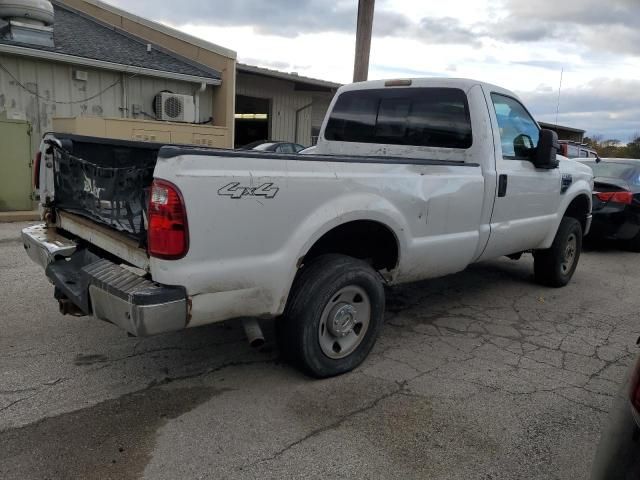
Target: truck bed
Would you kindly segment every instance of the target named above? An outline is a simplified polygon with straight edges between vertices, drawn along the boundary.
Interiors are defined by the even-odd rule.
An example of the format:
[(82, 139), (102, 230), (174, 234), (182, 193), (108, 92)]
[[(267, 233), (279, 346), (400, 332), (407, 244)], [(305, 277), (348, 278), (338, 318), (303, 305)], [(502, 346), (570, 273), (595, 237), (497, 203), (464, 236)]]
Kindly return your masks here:
[(52, 206), (59, 211), (63, 211), (87, 218), (124, 233), (144, 244), (146, 229), (146, 206), (158, 153), (163, 144), (107, 139), (64, 134), (52, 134), (49, 140), (45, 140), (53, 156), (55, 196)]
[(240, 163), (243, 159), (286, 160), (359, 163), (392, 163), (428, 165), (450, 165), (463, 162), (373, 156), (297, 154), (283, 154), (181, 146), (135, 141), (127, 141), (75, 135), (52, 133), (46, 141), (53, 152), (54, 165), (55, 200), (52, 205), (55, 209), (90, 219), (97, 223), (116, 230), (138, 241), (140, 246), (146, 246), (146, 213), (149, 191), (158, 157), (194, 154), (212, 157), (233, 157)]

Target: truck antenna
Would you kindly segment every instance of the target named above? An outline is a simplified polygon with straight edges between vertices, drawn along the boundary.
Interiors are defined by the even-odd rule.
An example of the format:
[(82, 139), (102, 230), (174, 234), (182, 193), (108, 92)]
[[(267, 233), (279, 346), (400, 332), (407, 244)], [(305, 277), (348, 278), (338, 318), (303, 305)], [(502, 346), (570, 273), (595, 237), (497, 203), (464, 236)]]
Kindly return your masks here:
[(561, 91), (562, 87), (563, 75), (563, 68), (562, 66), (560, 77), (560, 81), (559, 85), (558, 96), (556, 114), (556, 118), (555, 122), (556, 128), (558, 125), (558, 120), (560, 105)]

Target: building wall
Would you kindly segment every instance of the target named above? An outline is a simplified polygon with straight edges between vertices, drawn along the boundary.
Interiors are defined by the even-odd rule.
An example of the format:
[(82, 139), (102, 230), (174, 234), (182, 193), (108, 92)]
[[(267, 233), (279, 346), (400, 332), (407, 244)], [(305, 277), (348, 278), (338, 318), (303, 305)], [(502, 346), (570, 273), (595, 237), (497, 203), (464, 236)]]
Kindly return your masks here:
[[(110, 71), (73, 66), (54, 62), (0, 54), (0, 62), (26, 89), (21, 86), (9, 75), (0, 68), (0, 116), (12, 119), (23, 119), (31, 122), (33, 130), (32, 141), (36, 148), (42, 135), (52, 129), (52, 117), (92, 116), (149, 119), (146, 115), (132, 115), (132, 106), (137, 104), (149, 115), (153, 115), (152, 104), (154, 96), (162, 90), (169, 90), (175, 93), (193, 95), (199, 86), (191, 83), (150, 77), (128, 75)], [(213, 115), (213, 89), (219, 88), (210, 86), (200, 94), (200, 120), (204, 121)], [(80, 70), (88, 72), (88, 81), (74, 80), (74, 70)]]
[(96, 0), (60, 0), (64, 4), (81, 11), (103, 22), (114, 26), (167, 50), (174, 52), (183, 57), (215, 69), (221, 73), (222, 84), (213, 91), (213, 111), (214, 125), (229, 128), (229, 147), (233, 147), (233, 136), (235, 101), (236, 75), (236, 55), (233, 51), (211, 44), (161, 25), (152, 22)]
[(237, 77), (236, 94), (245, 96), (269, 99), (271, 103), (270, 133), (271, 139), (294, 142), (307, 146), (311, 144), (311, 121), (312, 111), (311, 107), (301, 110), (297, 115), (298, 120), (296, 133), (296, 111), (312, 103), (312, 95), (308, 92), (302, 92), (294, 90), (294, 82), (238, 72)]
[(584, 139), (585, 131), (567, 127), (560, 125), (556, 125), (549, 123), (543, 122), (539, 122), (539, 124), (542, 128), (554, 130), (557, 133), (560, 140), (567, 140), (582, 143)]
[(324, 94), (324, 96), (314, 96), (312, 108), (312, 144), (316, 145), (319, 132), (333, 97), (333, 94)]
[(314, 96), (312, 110), (312, 127), (319, 129), (322, 125), (325, 116), (331, 102), (333, 95), (328, 94), (324, 97), (320, 97)]

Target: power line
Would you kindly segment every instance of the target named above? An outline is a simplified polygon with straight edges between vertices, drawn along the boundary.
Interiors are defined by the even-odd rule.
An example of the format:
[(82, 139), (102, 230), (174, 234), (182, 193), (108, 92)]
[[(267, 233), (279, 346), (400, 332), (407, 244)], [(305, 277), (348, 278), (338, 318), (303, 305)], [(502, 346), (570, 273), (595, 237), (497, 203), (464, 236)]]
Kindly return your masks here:
[[(81, 100), (69, 101), (58, 101), (52, 100), (38, 94), (38, 93), (31, 90), (26, 86), (1, 63), (0, 64), (0, 69), (7, 73), (13, 80), (17, 85), (32, 95), (40, 99), (50, 103), (56, 104), (60, 104), (69, 105), (83, 103), (94, 99), (98, 97), (104, 93), (122, 82), (122, 78), (120, 78), (96, 94)], [(137, 74), (133, 74), (126, 78), (130, 79), (138, 75)]]

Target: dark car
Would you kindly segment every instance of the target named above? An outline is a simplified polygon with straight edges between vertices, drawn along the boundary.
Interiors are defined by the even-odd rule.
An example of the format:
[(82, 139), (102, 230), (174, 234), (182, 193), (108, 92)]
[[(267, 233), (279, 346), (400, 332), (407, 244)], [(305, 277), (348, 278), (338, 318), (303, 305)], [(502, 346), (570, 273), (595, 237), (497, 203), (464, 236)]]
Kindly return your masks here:
[(593, 210), (593, 222), (590, 237), (597, 239), (607, 239), (623, 241), (632, 251), (640, 252), (640, 160), (630, 159), (604, 159), (600, 162), (592, 161), (581, 161), (592, 168), (594, 175)]
[(592, 470), (591, 480), (635, 480), (640, 479), (640, 357), (632, 370), (630, 375), (616, 399), (598, 447)]
[(256, 141), (238, 148), (241, 150), (253, 150), (265, 152), (282, 153), (298, 153), (306, 147), (296, 143), (276, 141)]

